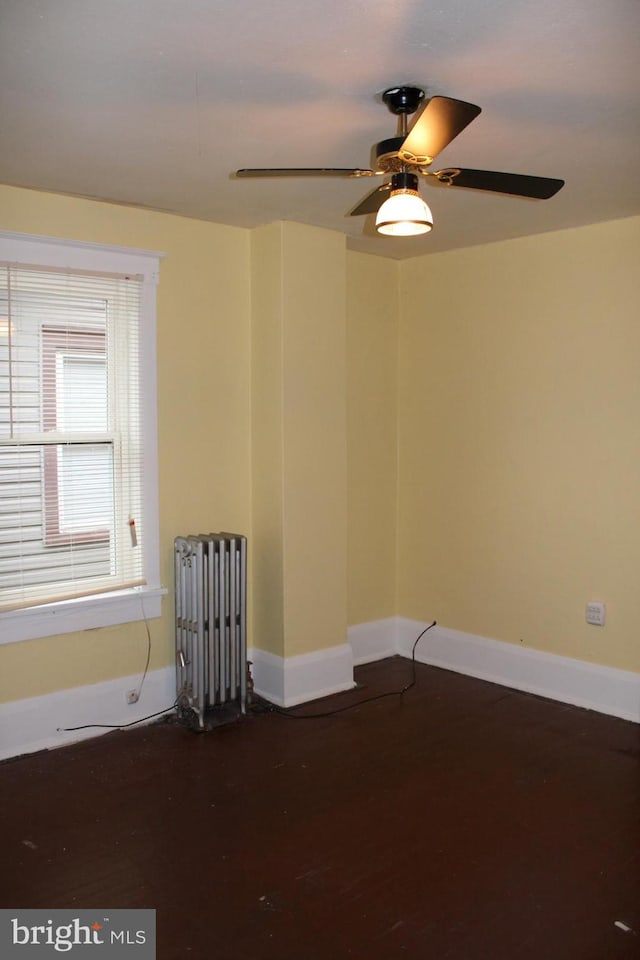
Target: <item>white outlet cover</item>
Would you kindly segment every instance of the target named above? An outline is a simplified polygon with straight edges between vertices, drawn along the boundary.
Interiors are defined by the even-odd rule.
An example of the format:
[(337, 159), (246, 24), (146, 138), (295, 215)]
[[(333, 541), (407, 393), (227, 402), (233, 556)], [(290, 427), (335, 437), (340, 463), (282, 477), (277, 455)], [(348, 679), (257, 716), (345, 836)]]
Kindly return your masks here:
[(604, 626), (606, 619), (606, 608), (604, 602), (594, 601), (589, 601), (586, 606), (585, 618), (587, 623), (594, 625)]

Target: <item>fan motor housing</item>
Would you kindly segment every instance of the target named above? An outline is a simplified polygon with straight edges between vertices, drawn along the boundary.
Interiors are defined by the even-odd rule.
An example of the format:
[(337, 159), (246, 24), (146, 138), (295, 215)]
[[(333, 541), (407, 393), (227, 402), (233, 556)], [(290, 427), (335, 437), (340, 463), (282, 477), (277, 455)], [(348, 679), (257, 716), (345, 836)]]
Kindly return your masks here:
[(413, 86), (400, 86), (385, 90), (382, 95), (382, 99), (390, 111), (393, 115), (411, 114), (415, 112), (420, 104), (424, 100), (425, 94), (423, 89)]

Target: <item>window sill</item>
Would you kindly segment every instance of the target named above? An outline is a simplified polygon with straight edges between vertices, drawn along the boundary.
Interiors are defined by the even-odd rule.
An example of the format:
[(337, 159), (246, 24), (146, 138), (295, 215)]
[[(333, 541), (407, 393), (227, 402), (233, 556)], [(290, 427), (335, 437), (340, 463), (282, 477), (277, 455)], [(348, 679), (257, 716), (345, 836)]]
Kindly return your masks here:
[(0, 613), (0, 644), (22, 641), (156, 618), (161, 615), (162, 598), (168, 591), (164, 587), (136, 587), (109, 594), (102, 594), (17, 610)]

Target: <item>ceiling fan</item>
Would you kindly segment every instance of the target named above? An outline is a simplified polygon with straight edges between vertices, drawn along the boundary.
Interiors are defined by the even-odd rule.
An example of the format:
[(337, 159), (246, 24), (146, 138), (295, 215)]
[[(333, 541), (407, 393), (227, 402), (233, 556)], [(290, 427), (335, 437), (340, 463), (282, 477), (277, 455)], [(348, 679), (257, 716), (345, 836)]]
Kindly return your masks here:
[[(547, 199), (555, 195), (564, 184), (564, 180), (459, 167), (448, 167), (434, 171), (430, 169), (435, 157), (479, 115), (481, 108), (467, 102), (437, 95), (425, 101), (425, 92), (416, 86), (399, 86), (385, 90), (381, 98), (392, 114), (398, 117), (398, 132), (396, 136), (379, 142), (374, 148), (376, 169), (360, 168), (247, 168), (238, 170), (235, 175), (240, 178), (281, 177), (337, 177), (358, 178), (391, 175), (390, 179), (366, 195), (349, 214), (355, 216), (377, 213), (376, 226), (379, 233), (394, 236), (410, 236), (428, 232), (434, 226), (431, 211), (419, 195), (418, 184), (420, 175), (447, 187), (468, 188), (536, 199)], [(409, 129), (408, 117), (417, 112), (422, 107)]]

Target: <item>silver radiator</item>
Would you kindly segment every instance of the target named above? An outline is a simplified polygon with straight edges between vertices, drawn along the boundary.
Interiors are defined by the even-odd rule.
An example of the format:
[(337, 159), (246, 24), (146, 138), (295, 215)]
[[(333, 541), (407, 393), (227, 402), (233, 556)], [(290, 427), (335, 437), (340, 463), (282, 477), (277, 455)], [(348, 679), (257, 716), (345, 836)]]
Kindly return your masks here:
[(199, 726), (204, 728), (206, 711), (221, 707), (233, 707), (245, 714), (247, 705), (246, 597), (246, 537), (237, 534), (219, 533), (175, 538), (176, 679), (178, 708), (192, 710), (197, 717)]

